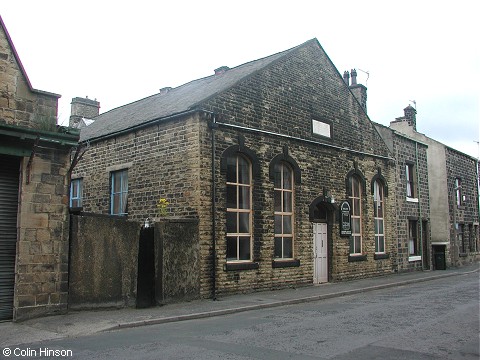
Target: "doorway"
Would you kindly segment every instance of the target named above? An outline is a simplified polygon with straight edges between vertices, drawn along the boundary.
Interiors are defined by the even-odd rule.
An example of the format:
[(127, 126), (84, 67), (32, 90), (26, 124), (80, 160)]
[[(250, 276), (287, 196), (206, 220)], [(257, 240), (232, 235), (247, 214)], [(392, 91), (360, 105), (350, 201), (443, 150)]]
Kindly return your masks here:
[(139, 244), (138, 263), (137, 286), (137, 291), (136, 308), (144, 308), (156, 305), (155, 304), (155, 267), (154, 234), (154, 230), (153, 226), (148, 228), (142, 228), (141, 231)]
[(314, 242), (313, 246), (314, 254), (314, 284), (318, 284), (328, 282), (328, 227), (327, 223), (313, 223), (313, 238)]

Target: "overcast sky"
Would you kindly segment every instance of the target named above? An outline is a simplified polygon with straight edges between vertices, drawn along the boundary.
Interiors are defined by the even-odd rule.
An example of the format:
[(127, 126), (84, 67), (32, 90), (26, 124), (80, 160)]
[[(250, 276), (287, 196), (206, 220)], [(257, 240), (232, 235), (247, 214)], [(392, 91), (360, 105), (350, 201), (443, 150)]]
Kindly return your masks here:
[(353, 68), (358, 69), (358, 81), (368, 87), (367, 112), (373, 121), (387, 125), (397, 117), (403, 116), (403, 109), (415, 100), (417, 111), (417, 131), (475, 157), (479, 154), (480, 53), (478, 36), (480, 30), (476, 0), (400, 1), (309, 1), (303, 0), (279, 1), (181, 1), (121, 1), (11, 0), (2, 2), (0, 12), (31, 82), (34, 88), (63, 95), (59, 102), (59, 124), (68, 124), (71, 98), (87, 96), (100, 102), (102, 112), (151, 95), (166, 86), (176, 87), (189, 81), (213, 74), (214, 69), (224, 65), (232, 67), (291, 48), (316, 37), (340, 73)]

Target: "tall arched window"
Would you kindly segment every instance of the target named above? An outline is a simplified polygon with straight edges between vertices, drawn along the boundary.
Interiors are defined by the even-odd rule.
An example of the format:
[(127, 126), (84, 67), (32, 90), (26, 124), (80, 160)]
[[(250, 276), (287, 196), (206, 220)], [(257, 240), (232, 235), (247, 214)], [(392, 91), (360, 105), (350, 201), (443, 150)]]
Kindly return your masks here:
[(294, 181), (292, 168), (284, 162), (275, 163), (274, 172), (274, 217), (275, 223), (274, 227), (275, 231), (274, 254), (274, 257), (280, 259), (289, 259), (293, 258), (293, 220), (294, 216), (293, 193)]
[(227, 197), (226, 201), (227, 209), (226, 219), (227, 233), (227, 261), (250, 261), (252, 252), (251, 248), (252, 230), (252, 187), (251, 164), (246, 158), (239, 154), (228, 157), (226, 161), (226, 177)]
[(351, 188), (350, 195), (350, 199), (352, 207), (351, 212), (352, 234), (350, 240), (350, 255), (357, 255), (362, 254), (362, 214), (361, 210), (362, 188), (362, 184), (358, 177), (354, 175), (351, 178), (350, 184)]
[(385, 246), (384, 223), (384, 188), (382, 183), (378, 180), (376, 180), (373, 185), (374, 214), (374, 221), (375, 243), (375, 253), (385, 253)]

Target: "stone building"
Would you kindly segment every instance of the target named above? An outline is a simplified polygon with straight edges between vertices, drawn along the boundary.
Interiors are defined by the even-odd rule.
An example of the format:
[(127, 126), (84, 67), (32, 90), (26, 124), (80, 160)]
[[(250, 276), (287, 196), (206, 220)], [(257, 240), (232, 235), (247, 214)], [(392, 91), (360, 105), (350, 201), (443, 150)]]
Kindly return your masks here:
[[(407, 139), (418, 144), (418, 149), (426, 148), (427, 166), (427, 173), (420, 174), (420, 182), (422, 182), (422, 176), (425, 176), (424, 187), (427, 183), (426, 179), (428, 176), (428, 190), (430, 214), (430, 220), (427, 224), (427, 230), (430, 230), (430, 241), (424, 249), (424, 268), (441, 269), (447, 267), (461, 265), (478, 260), (479, 218), (477, 160), (469, 156), (451, 148), (417, 131), (416, 126), (416, 111), (413, 107), (409, 106), (404, 109), (404, 116), (390, 123), (390, 129), (384, 128), (380, 131), (384, 136), (389, 129), (394, 137)], [(402, 152), (396, 153), (397, 163), (401, 166), (401, 161)], [(419, 159), (422, 159), (424, 150), (419, 150)], [(424, 236), (428, 239), (428, 233)]]
[(57, 126), (56, 121), (59, 94), (33, 89), (3, 21), (0, 16), (0, 320), (19, 320), (42, 314), (48, 314), (67, 310), (68, 278), (68, 173), (70, 165), (70, 148), (77, 145), (79, 133), (71, 133), (69, 129)]
[(447, 180), (447, 190), (449, 207), (448, 218), (450, 241), (450, 261), (452, 265), (457, 266), (465, 265), (476, 261), (480, 258), (479, 247), (479, 214), (477, 174), (477, 160), (452, 148), (445, 147)]
[(163, 88), (159, 93), (99, 115), (92, 124), (82, 129), (80, 142), (87, 149), (74, 170), (72, 180), (81, 191), (83, 211), (92, 213), (118, 215), (141, 223), (156, 216), (159, 199), (167, 200), (166, 213), (172, 216), (198, 219), (199, 241), (200, 296), (205, 297), (379, 275), (393, 272), (397, 257), (395, 202), (395, 165), (387, 147), (366, 113), (366, 87), (357, 85), (354, 70), (350, 87), (349, 75), (343, 78), (315, 38), (294, 48), (232, 68), (224, 66), (217, 68), (214, 74), (175, 88)]
[[(396, 217), (398, 254), (396, 266), (397, 271), (429, 269), (431, 262), (430, 239), (431, 224), (430, 219), (429, 184), (427, 154), (428, 146), (424, 143), (397, 131), (379, 124), (375, 124), (377, 129), (385, 141), (396, 161)], [(408, 121), (415, 116), (415, 109), (410, 106), (405, 109), (405, 117), (396, 119), (398, 121)]]

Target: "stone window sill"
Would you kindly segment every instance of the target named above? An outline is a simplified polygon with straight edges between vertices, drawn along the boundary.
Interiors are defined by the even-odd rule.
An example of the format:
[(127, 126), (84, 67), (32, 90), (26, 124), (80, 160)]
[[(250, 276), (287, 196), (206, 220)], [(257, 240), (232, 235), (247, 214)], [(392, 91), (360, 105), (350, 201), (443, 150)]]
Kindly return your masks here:
[(299, 267), (300, 265), (300, 260), (296, 259), (291, 259), (285, 260), (277, 259), (272, 261), (272, 268), (282, 268), (295, 267)]
[(374, 259), (376, 260), (389, 259), (389, 257), (390, 257), (388, 253), (375, 253), (374, 255)]
[(259, 264), (255, 262), (229, 262), (231, 263), (226, 263), (224, 266), (224, 270), (228, 271), (245, 270), (252, 270), (257, 269), (259, 268)]
[(418, 203), (419, 201), (419, 199), (417, 198), (406, 197), (406, 201), (409, 202)]
[(363, 261), (367, 261), (367, 256), (366, 254), (364, 255), (349, 255), (348, 258), (348, 262), (354, 262)]
[(409, 256), (408, 261), (411, 262), (417, 261), (421, 261), (421, 256)]

